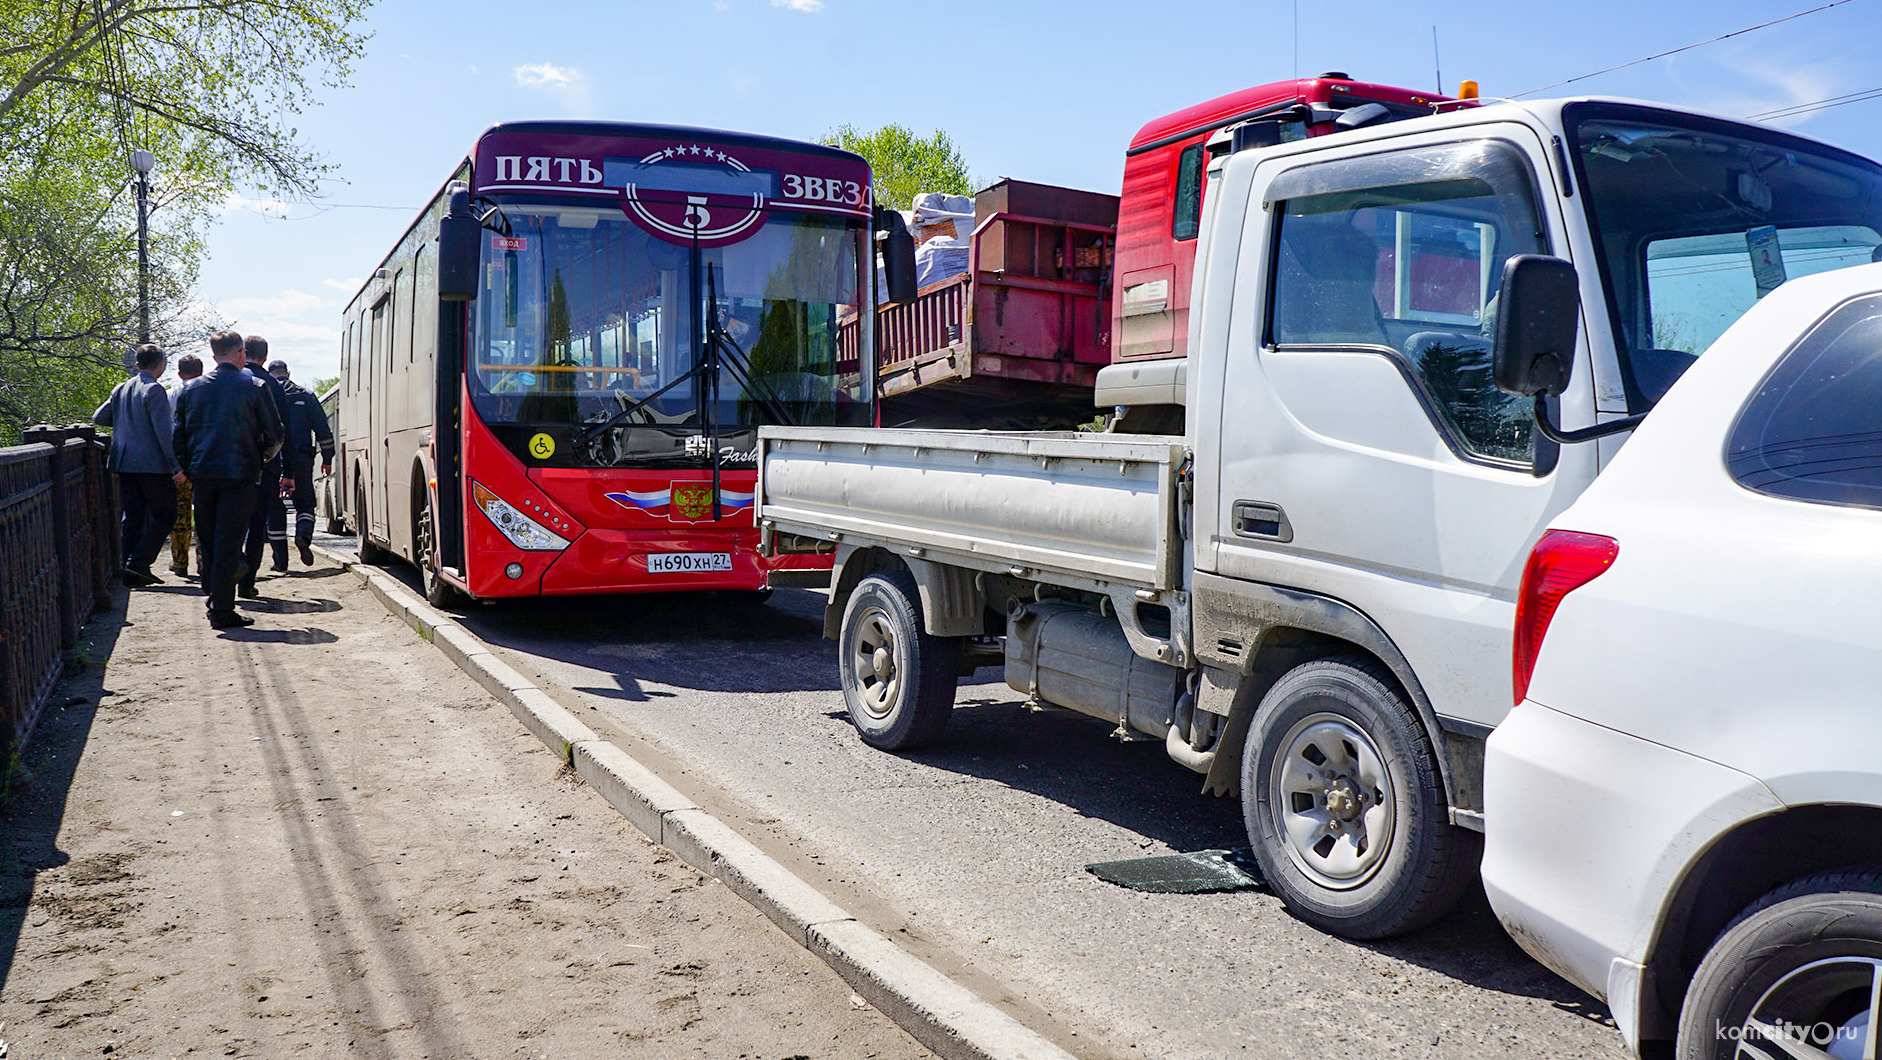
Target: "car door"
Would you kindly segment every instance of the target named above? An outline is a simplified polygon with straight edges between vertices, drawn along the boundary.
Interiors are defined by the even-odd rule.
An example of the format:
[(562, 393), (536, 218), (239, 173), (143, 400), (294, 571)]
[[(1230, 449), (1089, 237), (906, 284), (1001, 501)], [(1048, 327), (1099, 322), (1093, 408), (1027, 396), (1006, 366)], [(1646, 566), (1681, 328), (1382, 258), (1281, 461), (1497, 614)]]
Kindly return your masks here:
[[(1559, 214), (1546, 194), (1546, 157), (1534, 133), (1515, 124), (1369, 144), (1341, 158), (1302, 154), (1256, 171), (1241, 245), (1261, 249), (1260, 267), (1238, 269), (1221, 402), (1213, 535), (1199, 546), (1199, 564), (1227, 577), (1305, 589), (1345, 601), (1370, 616), (1405, 655), (1439, 713), (1492, 725), (1509, 709), (1509, 643), (1515, 595), (1527, 550), (1551, 517), (1573, 499), (1593, 476), (1593, 447), (1559, 448), (1535, 434), (1528, 404), (1497, 391), (1489, 369), (1496, 289), (1505, 262), (1516, 253), (1568, 254)], [(1584, 336), (1572, 404), (1592, 407)]]

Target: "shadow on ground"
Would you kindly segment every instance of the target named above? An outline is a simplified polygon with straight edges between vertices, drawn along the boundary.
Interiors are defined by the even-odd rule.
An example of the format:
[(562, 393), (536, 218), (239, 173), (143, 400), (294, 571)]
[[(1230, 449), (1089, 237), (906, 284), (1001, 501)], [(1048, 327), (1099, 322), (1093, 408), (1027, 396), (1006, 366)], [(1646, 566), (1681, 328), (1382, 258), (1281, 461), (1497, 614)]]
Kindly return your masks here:
[(34, 779), (0, 806), (0, 940), (0, 993), (6, 988), (39, 873), (64, 865), (70, 859), (57, 845), (76, 768), (84, 752), (103, 692), (103, 670), (126, 623), (126, 589), (116, 588), (111, 608), (95, 614), (81, 631), (76, 660), (53, 689), (49, 704), (22, 756)]

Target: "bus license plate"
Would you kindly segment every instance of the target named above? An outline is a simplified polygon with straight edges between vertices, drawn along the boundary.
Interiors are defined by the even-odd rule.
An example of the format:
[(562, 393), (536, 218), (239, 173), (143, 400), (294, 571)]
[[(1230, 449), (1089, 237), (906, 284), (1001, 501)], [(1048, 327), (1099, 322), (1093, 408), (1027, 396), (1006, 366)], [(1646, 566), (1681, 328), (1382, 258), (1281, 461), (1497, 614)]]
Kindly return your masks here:
[(653, 574), (668, 573), (684, 573), (732, 570), (731, 554), (723, 552), (710, 553), (678, 552), (674, 553), (652, 553), (647, 556), (648, 571)]

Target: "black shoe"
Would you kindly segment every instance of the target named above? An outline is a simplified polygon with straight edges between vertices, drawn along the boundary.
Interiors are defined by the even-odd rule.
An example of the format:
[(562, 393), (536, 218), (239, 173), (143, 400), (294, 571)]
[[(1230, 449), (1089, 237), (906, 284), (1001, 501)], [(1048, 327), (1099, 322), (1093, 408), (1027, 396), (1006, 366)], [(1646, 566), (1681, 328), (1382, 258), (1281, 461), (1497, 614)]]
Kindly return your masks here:
[(146, 569), (140, 569), (125, 567), (120, 572), (121, 579), (127, 587), (142, 587), (162, 584), (161, 579)]
[(236, 571), (235, 578), (238, 584), (244, 583), (248, 580), (251, 572), (249, 567), (245, 560), (239, 562)]
[(312, 551), (310, 542), (305, 540), (298, 541), (298, 548), (301, 559), (304, 565), (311, 566), (315, 564), (315, 557)]
[(282, 559), (272, 563), (271, 570), (276, 573), (285, 573), (290, 569), (286, 559)]
[(257, 599), (260, 595), (256, 587), (252, 584), (239, 584), (236, 588), (236, 595), (241, 598), (248, 599)]
[(217, 629), (240, 628), (255, 625), (254, 619), (233, 611), (211, 611), (207, 614), (210, 627)]

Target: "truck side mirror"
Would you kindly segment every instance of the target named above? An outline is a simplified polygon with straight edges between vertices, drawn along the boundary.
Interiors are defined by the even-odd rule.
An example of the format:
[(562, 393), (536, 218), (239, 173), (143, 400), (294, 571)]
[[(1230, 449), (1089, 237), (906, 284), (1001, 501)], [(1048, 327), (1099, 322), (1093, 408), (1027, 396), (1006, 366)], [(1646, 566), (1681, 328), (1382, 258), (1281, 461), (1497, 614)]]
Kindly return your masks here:
[(1515, 255), (1506, 262), (1497, 296), (1497, 316), (1494, 335), (1493, 374), (1496, 385), (1505, 392), (1521, 396), (1548, 397), (1560, 395), (1568, 386), (1574, 358), (1574, 344), (1578, 328), (1579, 298), (1578, 280), (1574, 266), (1564, 259), (1540, 255)]
[(892, 209), (880, 208), (875, 213), (875, 224), (884, 266), (887, 301), (897, 303), (914, 302), (917, 293), (915, 251), (914, 241), (901, 215)]
[(470, 211), (467, 191), (456, 191), (451, 196), (449, 212), (439, 222), (438, 245), (438, 297), (444, 301), (467, 301), (476, 299), (483, 228)]

